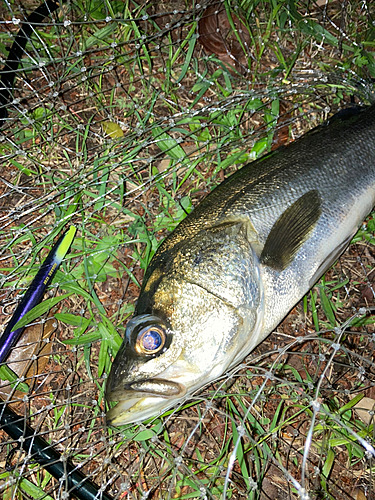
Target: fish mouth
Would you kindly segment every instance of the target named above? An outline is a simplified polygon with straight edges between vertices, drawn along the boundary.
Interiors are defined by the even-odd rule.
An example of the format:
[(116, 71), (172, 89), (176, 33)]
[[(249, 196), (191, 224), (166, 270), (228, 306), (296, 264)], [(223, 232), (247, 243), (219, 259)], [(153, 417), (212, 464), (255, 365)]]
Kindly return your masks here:
[(118, 402), (115, 406), (107, 412), (106, 418), (108, 424), (118, 426), (143, 421), (148, 418), (153, 416), (163, 410), (168, 408), (174, 404), (176, 400), (181, 398), (186, 394), (187, 390), (183, 384), (160, 378), (152, 378), (119, 385), (106, 394), (107, 402)]

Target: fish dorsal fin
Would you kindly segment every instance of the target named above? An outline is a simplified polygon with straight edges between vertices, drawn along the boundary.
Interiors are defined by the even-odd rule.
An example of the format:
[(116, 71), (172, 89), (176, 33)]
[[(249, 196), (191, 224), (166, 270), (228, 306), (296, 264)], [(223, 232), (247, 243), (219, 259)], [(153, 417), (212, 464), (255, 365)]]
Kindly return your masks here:
[(265, 243), (260, 259), (262, 263), (278, 271), (284, 270), (292, 261), (295, 256), (314, 228), (321, 214), (321, 201), (320, 196), (317, 190), (311, 190), (298, 199), (280, 215), (270, 232)]

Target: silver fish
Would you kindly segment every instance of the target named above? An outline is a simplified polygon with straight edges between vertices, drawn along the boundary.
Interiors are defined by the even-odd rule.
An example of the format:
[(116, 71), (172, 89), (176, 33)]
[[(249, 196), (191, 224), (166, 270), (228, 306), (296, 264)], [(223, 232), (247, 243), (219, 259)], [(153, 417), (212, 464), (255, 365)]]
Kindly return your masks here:
[(128, 323), (123, 343), (113, 363), (106, 390), (107, 402), (118, 402), (106, 415), (111, 425), (122, 425), (143, 420), (161, 413), (238, 363), (271, 333), (293, 307), (342, 253), (375, 203), (375, 105), (364, 110), (358, 110), (334, 117), (331, 122), (314, 129), (295, 142), (245, 166), (226, 180), (211, 193), (177, 227), (161, 245), (147, 269), (134, 317)]

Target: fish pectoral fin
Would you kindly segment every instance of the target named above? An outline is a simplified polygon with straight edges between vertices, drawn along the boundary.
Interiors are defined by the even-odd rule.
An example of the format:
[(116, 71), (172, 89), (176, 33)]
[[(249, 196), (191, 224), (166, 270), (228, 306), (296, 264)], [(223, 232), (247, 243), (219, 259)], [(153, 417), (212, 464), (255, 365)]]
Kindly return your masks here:
[(311, 190), (298, 199), (279, 217), (269, 233), (260, 257), (262, 263), (278, 271), (282, 271), (290, 264), (300, 248), (307, 239), (314, 228), (322, 212), (321, 207), (321, 199), (317, 190)]

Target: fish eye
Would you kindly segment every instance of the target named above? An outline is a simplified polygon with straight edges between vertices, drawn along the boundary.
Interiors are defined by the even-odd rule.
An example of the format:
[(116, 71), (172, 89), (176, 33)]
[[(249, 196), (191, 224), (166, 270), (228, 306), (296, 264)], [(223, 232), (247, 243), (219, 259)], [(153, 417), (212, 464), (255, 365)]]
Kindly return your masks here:
[(164, 348), (166, 340), (166, 334), (164, 329), (159, 326), (152, 325), (154, 326), (148, 326), (144, 328), (138, 333), (135, 344), (135, 348), (138, 353), (143, 354), (157, 354)]

